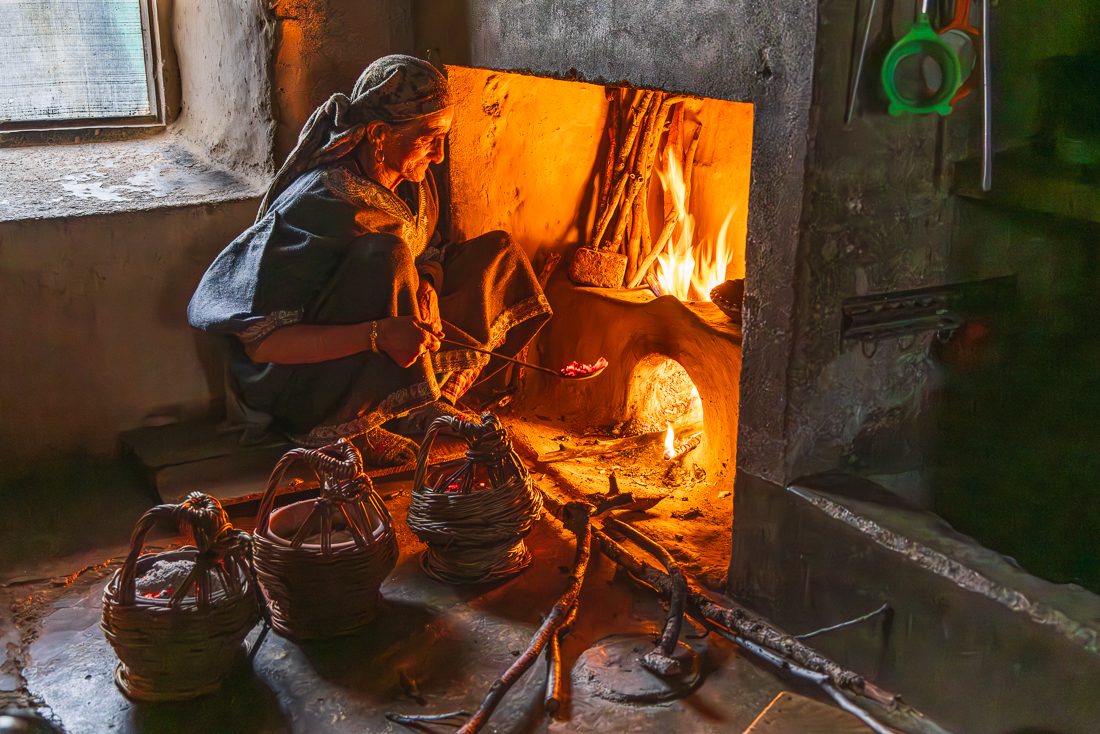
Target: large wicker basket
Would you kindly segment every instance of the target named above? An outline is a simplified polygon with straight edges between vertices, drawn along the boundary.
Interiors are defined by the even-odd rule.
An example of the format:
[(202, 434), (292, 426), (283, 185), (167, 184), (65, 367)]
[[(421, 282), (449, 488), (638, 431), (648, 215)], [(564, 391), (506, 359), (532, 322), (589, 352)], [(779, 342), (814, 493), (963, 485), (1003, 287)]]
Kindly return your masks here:
[[(363, 470), (360, 453), (350, 442), (344, 440), (320, 449), (296, 449), (287, 453), (276, 466), (260, 506), (254, 538), (256, 574), (270, 605), (273, 629), (291, 639), (321, 639), (354, 633), (372, 621), (381, 608), (380, 586), (397, 564), (398, 547), (391, 517)], [(322, 494), (316, 499), (298, 502), (279, 509), (272, 509), (277, 489), (288, 466), (302, 460), (317, 474)], [(333, 542), (334, 535), (343, 533), (351, 539)], [(312, 534), (317, 542), (307, 542)]]
[[(428, 547), (421, 560), (425, 573), (439, 580), (457, 584), (480, 583), (509, 577), (522, 571), (530, 562), (530, 554), (523, 540), (529, 533), (542, 512), (542, 495), (533, 485), (527, 470), (512, 448), (507, 432), (494, 414), (486, 412), (482, 415), (480, 424), (445, 415), (434, 421), (427, 431), (419, 455), (407, 521), (410, 528)], [(439, 468), (429, 476), (427, 463), (436, 432), (447, 427), (468, 441), (466, 460)]]
[[(115, 671), (115, 682), (128, 697), (145, 701), (185, 700), (216, 690), (247, 652), (242, 642), (261, 616), (257, 590), (249, 568), (251, 540), (246, 532), (234, 530), (220, 504), (212, 497), (195, 492), (179, 505), (164, 505), (153, 508), (142, 517), (132, 534), (130, 554), (104, 590), (102, 628), (120, 660)], [(170, 598), (147, 598), (137, 593), (137, 581), (158, 561), (188, 560), (194, 564), (189, 576), (173, 591)], [(197, 547), (187, 546), (178, 551), (140, 556), (147, 533), (160, 521), (169, 521), (189, 532)]]

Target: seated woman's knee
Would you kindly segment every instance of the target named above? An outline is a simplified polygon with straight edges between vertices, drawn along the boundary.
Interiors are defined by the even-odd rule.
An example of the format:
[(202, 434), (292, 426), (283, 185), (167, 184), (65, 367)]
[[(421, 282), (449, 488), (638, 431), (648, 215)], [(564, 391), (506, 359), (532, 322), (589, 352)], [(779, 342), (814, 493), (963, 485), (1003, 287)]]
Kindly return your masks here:
[(485, 233), (482, 237), (478, 239), (483, 241), (483, 247), (491, 248), (495, 251), (517, 250), (521, 249), (512, 236), (507, 231), (501, 230), (496, 230)]

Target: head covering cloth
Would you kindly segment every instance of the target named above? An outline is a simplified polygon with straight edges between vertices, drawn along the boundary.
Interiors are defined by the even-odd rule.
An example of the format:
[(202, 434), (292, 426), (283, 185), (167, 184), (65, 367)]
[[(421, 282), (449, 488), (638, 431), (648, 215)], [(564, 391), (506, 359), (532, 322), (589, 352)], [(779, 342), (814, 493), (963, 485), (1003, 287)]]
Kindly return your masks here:
[(365, 135), (367, 125), (375, 120), (393, 124), (402, 124), (437, 112), (455, 104), (446, 78), (428, 62), (407, 55), (388, 55), (371, 63), (357, 80), (350, 97), (341, 93), (334, 94), (313, 112), (300, 133), (297, 144), (272, 181), (260, 205), (256, 221), (263, 219), (272, 202), (302, 174), (335, 161), (352, 151)]

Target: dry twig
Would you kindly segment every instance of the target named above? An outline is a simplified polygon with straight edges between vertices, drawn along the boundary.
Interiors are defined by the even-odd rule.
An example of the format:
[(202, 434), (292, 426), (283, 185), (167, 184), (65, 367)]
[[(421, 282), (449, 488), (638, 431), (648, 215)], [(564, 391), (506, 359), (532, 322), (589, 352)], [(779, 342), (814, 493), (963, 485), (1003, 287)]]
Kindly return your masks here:
[[(550, 641), (569, 620), (572, 611), (575, 607), (587, 568), (591, 550), (592, 528), (590, 517), (591, 507), (585, 503), (573, 502), (565, 506), (563, 517), (566, 527), (572, 531), (576, 538), (576, 552), (568, 586), (565, 592), (555, 605), (532, 639), (528, 647), (491, 687), (481, 705), (459, 730), (457, 734), (474, 734), (482, 729), (511, 686), (527, 671)], [(417, 716), (399, 716), (387, 714), (387, 718), (397, 723), (414, 724), (425, 719)], [(453, 715), (433, 716), (432, 720), (448, 718)]]
[(688, 591), (686, 580), (680, 567), (664, 548), (633, 527), (613, 517), (605, 520), (605, 527), (613, 528), (659, 560), (665, 567), (670, 581), (669, 610), (665, 625), (654, 650), (646, 654), (642, 660), (642, 665), (661, 675), (679, 675), (682, 671), (680, 661), (673, 657), (679, 639)]
[[(885, 727), (862, 706), (852, 700), (874, 706), (893, 717), (906, 720), (923, 731), (947, 734), (944, 730), (916, 710), (903, 703), (898, 695), (881, 689), (854, 672), (843, 668), (793, 637), (778, 630), (765, 619), (736, 604), (728, 608), (717, 604), (689, 582), (686, 612), (712, 630), (762, 658), (798, 676), (816, 683), (843, 708), (858, 717), (881, 734), (894, 734), (893, 730)], [(597, 527), (593, 532), (603, 554), (620, 565), (632, 578), (664, 595), (673, 594), (673, 584), (669, 576), (634, 556)]]

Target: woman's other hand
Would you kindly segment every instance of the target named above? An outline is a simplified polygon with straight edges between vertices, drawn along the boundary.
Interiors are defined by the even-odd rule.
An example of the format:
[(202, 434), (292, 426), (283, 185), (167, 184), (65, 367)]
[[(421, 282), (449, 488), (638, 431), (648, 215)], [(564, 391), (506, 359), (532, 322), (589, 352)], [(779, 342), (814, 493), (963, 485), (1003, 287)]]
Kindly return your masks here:
[(427, 279), (421, 279), (417, 291), (417, 299), (421, 320), (430, 325), (434, 335), (443, 338), (442, 325), (438, 307), (438, 297), (436, 291)]
[[(399, 366), (406, 368), (412, 365), (426, 351), (438, 351), (440, 343), (431, 325), (410, 316), (402, 316), (389, 318), (378, 321), (378, 335), (375, 343), (377, 350), (390, 356)], [(370, 327), (369, 323), (365, 326)]]

